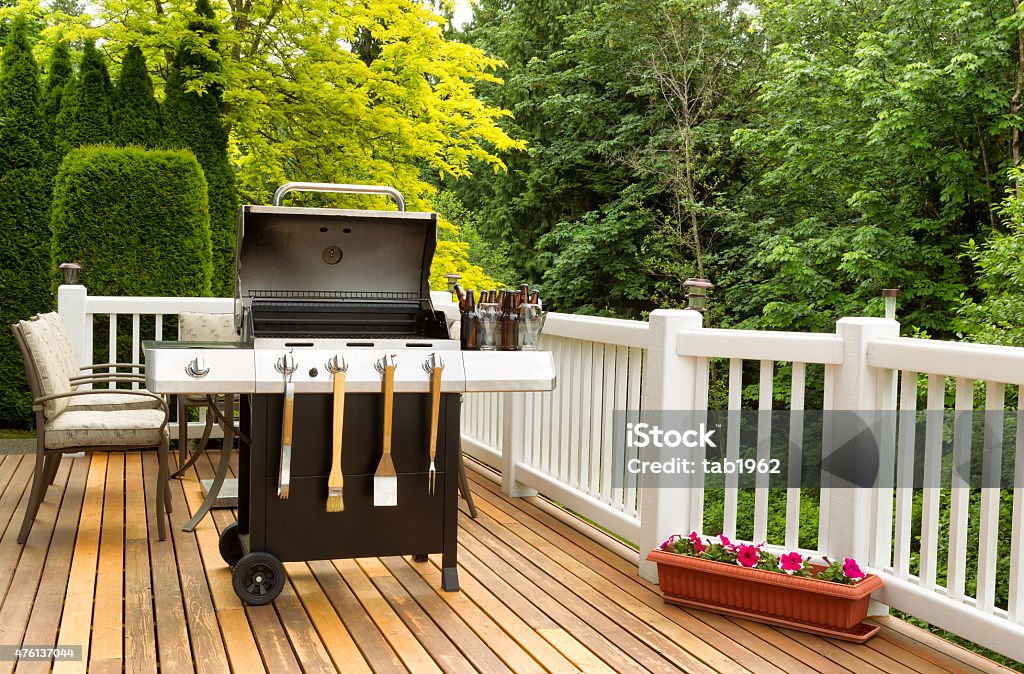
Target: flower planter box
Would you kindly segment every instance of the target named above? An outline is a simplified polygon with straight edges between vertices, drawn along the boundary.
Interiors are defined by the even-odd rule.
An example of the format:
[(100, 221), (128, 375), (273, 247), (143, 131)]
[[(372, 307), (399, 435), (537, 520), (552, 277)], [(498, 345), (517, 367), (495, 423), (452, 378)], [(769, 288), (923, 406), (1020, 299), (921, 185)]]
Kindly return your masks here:
[(851, 585), (755, 569), (684, 555), (654, 550), (646, 558), (657, 563), (661, 593), (665, 601), (860, 643), (867, 641), (880, 629), (878, 624), (864, 623), (872, 592), (882, 587), (882, 579), (872, 574)]

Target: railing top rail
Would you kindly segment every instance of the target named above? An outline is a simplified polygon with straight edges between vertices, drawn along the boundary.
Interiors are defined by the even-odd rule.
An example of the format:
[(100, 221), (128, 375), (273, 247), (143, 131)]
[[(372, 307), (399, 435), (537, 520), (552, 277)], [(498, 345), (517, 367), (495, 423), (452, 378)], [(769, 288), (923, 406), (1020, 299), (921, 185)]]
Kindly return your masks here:
[(584, 340), (637, 348), (647, 348), (649, 344), (649, 324), (645, 322), (612, 318), (576, 315), (551, 312), (547, 316), (544, 328), (544, 335)]
[(96, 314), (173, 314), (183, 311), (191, 311), (215, 313), (234, 313), (234, 300), (230, 298), (188, 297), (149, 297), (95, 296), (89, 295), (86, 300), (86, 312)]
[(832, 333), (805, 333), (703, 328), (699, 330), (682, 331), (677, 338), (677, 354), (681, 356), (800, 362), (838, 365), (843, 362), (843, 340)]
[(867, 357), (868, 365), (874, 367), (1013, 384), (1024, 384), (1024, 348), (1005, 346), (899, 337), (874, 339), (868, 346)]

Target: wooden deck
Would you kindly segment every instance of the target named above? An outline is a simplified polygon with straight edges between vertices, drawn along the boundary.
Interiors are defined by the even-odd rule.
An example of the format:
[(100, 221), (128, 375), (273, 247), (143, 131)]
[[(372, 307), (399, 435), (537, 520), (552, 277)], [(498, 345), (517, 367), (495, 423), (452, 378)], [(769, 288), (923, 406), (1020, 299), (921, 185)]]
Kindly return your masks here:
[[(993, 663), (896, 620), (887, 618), (879, 638), (858, 646), (667, 605), (623, 557), (582, 535), (542, 499), (504, 500), (491, 480), (470, 470), (480, 514), (476, 521), (462, 513), (459, 557), (461, 593), (441, 592), (439, 558), (420, 565), (405, 557), (287, 564), (289, 582), (274, 606), (242, 607), (231, 588), (230, 572), (218, 554), (218, 531), (234, 519), (231, 511), (217, 511), (191, 535), (179, 529), (201, 500), (197, 479), (213, 474), (210, 462), (173, 486), (172, 540), (157, 542), (151, 517), (156, 467), (154, 454), (114, 454), (64, 460), (24, 548), (14, 541), (25, 504), (32, 457), (0, 455), (0, 644), (84, 645), (85, 661), (56, 663), (55, 671), (127, 672), (405, 672), (687, 672), (858, 673), (1007, 672)], [(50, 663), (20, 662), (16, 672), (48, 672)], [(0, 662), (0, 673), (16, 670), (14, 662)]]

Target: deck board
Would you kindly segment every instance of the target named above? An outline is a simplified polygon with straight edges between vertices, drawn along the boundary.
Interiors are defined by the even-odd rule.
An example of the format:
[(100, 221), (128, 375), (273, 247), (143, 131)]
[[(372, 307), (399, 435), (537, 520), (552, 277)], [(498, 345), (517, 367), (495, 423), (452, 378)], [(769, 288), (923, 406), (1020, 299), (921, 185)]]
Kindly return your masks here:
[[(11, 570), (0, 583), (0, 643), (82, 644), (86, 661), (56, 665), (57, 671), (124, 672), (444, 672), (448, 673), (615, 671), (760, 672), (878, 672), (991, 674), (1010, 671), (896, 619), (882, 619), (882, 634), (864, 647), (665, 604), (654, 586), (637, 577), (634, 562), (579, 531), (540, 498), (505, 499), (483, 469), (469, 471), (481, 516), (476, 521), (460, 510), (460, 593), (441, 591), (439, 555), (423, 563), (398, 557), (289, 563), (287, 588), (273, 606), (244, 607), (233, 593), (229, 569), (218, 556), (218, 535), (234, 518), (232, 511), (218, 510), (190, 534), (179, 529), (202, 500), (198, 478), (212, 476), (215, 455), (202, 459), (188, 475), (170, 485), (173, 505), (167, 541), (156, 541), (154, 509), (156, 462), (153, 452), (65, 459), (45, 499), (26, 547), (13, 541), (27, 498), (33, 457), (0, 456), (0, 558)], [(0, 672), (49, 672), (47, 663), (0, 663)]]

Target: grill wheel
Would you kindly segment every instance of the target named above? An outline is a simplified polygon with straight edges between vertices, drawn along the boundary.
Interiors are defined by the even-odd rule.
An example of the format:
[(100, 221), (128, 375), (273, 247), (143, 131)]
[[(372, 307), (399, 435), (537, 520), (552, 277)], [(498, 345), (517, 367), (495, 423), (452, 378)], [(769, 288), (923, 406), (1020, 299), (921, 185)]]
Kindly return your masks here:
[(232, 574), (233, 588), (240, 599), (245, 603), (251, 605), (263, 605), (271, 603), (281, 592), (284, 586), (285, 572), (282, 564), (275, 556), (265, 552), (253, 552), (242, 557), (234, 567)]
[(239, 530), (237, 522), (233, 522), (226, 527), (221, 533), (219, 541), (219, 551), (223, 559), (229, 566), (233, 567), (241, 560), (245, 553), (239, 538)]

